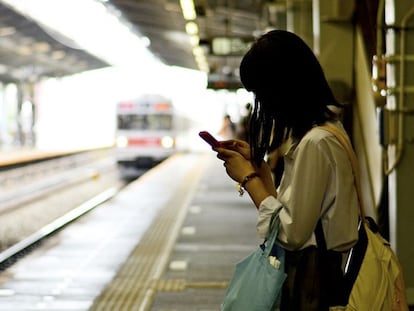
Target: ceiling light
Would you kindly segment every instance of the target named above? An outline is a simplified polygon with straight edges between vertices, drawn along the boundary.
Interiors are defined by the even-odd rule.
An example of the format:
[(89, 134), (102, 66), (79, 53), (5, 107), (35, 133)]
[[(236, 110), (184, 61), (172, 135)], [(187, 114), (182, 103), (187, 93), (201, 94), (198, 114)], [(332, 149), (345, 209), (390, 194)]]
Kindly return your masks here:
[(141, 38), (141, 42), (143, 43), (144, 47), (148, 47), (147, 48), (151, 45), (151, 41), (150, 38), (149, 38), (146, 36), (142, 37)]
[(192, 35), (194, 35), (198, 34), (198, 27), (196, 23), (194, 22), (188, 22), (185, 27), (186, 29), (187, 34)]
[(198, 35), (194, 35), (190, 36), (190, 42), (192, 46), (196, 46), (198, 45), (200, 40)]
[(193, 48), (193, 53), (195, 56), (200, 55), (204, 55), (204, 51), (202, 47), (198, 46), (197, 46)]
[(200, 70), (205, 72), (209, 72), (209, 67), (207, 62), (205, 58), (204, 60), (197, 60), (197, 64)]
[(55, 50), (57, 51), (53, 51), (51, 55), (53, 59), (58, 60), (60, 60), (64, 58), (66, 54), (63, 50)]
[(16, 29), (13, 27), (1, 27), (0, 30), (0, 37), (2, 36), (6, 36), (11, 35), (15, 33), (16, 33)]
[(183, 15), (186, 20), (195, 20), (196, 18), (196, 13), (193, 0), (180, 0), (180, 3), (182, 10)]
[(206, 62), (206, 59), (204, 55), (196, 55), (195, 58), (197, 63), (201, 63)]
[(203, 65), (199, 66), (199, 69), (204, 72), (208, 73), (209, 72), (209, 68), (208, 65)]
[(51, 47), (50, 46), (47, 42), (37, 42), (33, 44), (33, 50), (40, 53), (45, 53), (49, 51)]
[(19, 46), (16, 50), (19, 55), (27, 56), (32, 54), (32, 49), (30, 47), (26, 46)]

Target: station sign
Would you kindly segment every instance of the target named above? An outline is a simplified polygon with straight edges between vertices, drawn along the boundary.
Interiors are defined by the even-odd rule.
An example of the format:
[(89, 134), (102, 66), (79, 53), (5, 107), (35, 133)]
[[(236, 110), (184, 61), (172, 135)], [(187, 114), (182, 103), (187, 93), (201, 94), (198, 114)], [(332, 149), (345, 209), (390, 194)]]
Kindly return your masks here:
[(253, 37), (213, 37), (210, 42), (210, 48), (211, 54), (218, 56), (241, 56), (245, 54), (253, 43), (254, 39)]

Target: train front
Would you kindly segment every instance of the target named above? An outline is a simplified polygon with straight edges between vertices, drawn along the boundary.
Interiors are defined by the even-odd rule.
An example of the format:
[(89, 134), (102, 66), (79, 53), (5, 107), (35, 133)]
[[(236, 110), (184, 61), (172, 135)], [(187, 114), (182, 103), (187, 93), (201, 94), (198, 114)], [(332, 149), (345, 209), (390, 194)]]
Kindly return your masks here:
[(156, 95), (146, 95), (134, 100), (124, 101), (117, 103), (117, 117), (116, 148), (117, 160), (122, 176), (126, 177), (130, 177), (138, 175), (169, 157), (176, 151), (176, 146), (175, 139), (176, 133), (174, 115), (174, 108), (171, 101), (164, 97)]

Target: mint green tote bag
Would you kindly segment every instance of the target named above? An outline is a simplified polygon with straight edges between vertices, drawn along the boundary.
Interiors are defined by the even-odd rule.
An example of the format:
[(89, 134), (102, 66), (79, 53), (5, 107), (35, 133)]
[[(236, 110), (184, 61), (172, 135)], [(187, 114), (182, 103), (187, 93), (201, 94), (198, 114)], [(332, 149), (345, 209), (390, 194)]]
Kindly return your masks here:
[(282, 287), (286, 277), (284, 270), (285, 254), (285, 250), (275, 243), (278, 234), (280, 222), (277, 214), (273, 218), (270, 226), (271, 230), (268, 238), (258, 249), (236, 264), (234, 272), (225, 295), (224, 300), (221, 306), (221, 311), (274, 311), (279, 309), (281, 297)]

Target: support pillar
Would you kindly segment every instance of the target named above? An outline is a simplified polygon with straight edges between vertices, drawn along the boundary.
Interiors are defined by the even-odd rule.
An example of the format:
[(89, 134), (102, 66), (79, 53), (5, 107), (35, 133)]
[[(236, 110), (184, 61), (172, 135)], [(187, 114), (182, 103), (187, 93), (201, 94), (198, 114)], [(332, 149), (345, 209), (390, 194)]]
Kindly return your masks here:
[(386, 142), (388, 159), (387, 168), (389, 175), (389, 206), (390, 240), (402, 264), (406, 283), (408, 300), (410, 305), (414, 305), (414, 248), (412, 244), (414, 213), (414, 193), (412, 187), (414, 172), (414, 47), (414, 5), (412, 0), (385, 0), (385, 18), (386, 28), (385, 37), (386, 41), (385, 56), (387, 63), (387, 86), (388, 94), (385, 109), (385, 121)]

